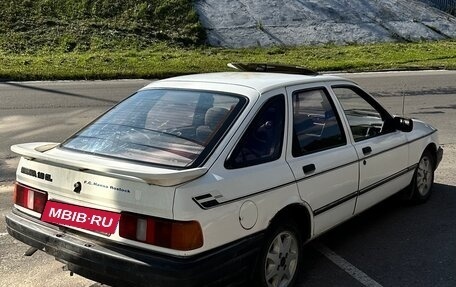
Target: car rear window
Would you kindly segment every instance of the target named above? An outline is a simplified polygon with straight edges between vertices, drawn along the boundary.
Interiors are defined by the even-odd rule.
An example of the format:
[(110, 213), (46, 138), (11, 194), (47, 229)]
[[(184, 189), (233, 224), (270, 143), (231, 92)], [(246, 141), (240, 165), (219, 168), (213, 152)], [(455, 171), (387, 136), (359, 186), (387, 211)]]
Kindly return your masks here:
[(141, 90), (125, 100), (67, 140), (62, 146), (69, 149), (95, 154), (149, 163), (178, 167), (190, 167), (198, 164), (207, 156), (229, 127), (246, 102), (246, 98), (235, 95), (196, 91), (164, 89)]

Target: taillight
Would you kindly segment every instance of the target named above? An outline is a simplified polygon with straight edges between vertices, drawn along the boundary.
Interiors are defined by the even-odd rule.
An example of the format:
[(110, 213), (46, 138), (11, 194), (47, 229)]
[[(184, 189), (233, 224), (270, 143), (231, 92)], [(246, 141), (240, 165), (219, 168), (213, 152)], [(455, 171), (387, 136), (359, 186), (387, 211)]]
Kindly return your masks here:
[(14, 203), (25, 208), (32, 210), (39, 213), (43, 212), (47, 199), (47, 193), (42, 191), (37, 190), (15, 182), (14, 197)]
[(203, 246), (203, 238), (201, 226), (197, 221), (177, 221), (162, 219), (129, 213), (122, 213), (119, 224), (119, 234), (121, 237), (158, 246), (177, 250), (186, 251), (196, 249)]

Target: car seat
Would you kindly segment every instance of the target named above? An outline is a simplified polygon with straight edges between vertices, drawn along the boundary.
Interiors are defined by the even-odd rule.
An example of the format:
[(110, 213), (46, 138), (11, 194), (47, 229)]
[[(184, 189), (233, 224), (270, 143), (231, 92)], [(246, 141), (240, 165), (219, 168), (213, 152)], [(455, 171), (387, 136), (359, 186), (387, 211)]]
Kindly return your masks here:
[(225, 108), (219, 107), (213, 107), (208, 109), (205, 115), (204, 125), (200, 126), (196, 129), (196, 138), (199, 142), (203, 143), (207, 143), (212, 136), (213, 132), (217, 130), (224, 120), (228, 114), (229, 110)]

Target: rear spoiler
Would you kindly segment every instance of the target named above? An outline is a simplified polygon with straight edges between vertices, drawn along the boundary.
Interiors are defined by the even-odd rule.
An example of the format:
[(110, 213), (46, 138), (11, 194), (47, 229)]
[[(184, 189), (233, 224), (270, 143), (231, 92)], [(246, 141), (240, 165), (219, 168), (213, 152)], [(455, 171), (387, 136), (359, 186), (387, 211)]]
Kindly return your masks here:
[(89, 170), (108, 174), (113, 177), (132, 180), (160, 186), (174, 186), (197, 178), (205, 174), (209, 170), (205, 167), (177, 170), (154, 167), (142, 164), (120, 162), (113, 159), (98, 157), (54, 148), (58, 146), (58, 143), (52, 143), (38, 142), (34, 143), (19, 144), (11, 146), (11, 150), (16, 153), (27, 159), (50, 163), (54, 165), (61, 166), (77, 170)]

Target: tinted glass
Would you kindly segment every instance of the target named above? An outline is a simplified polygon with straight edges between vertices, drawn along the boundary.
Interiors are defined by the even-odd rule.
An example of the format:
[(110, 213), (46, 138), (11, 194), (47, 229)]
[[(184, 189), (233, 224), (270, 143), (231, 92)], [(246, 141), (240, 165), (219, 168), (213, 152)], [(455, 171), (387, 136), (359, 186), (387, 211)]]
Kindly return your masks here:
[(293, 94), (293, 142), (292, 153), (294, 157), (346, 144), (346, 139), (341, 127), (340, 121), (330, 100), (325, 90), (320, 89), (297, 92)]
[(285, 106), (284, 96), (280, 95), (269, 100), (260, 110), (252, 122), (225, 165), (228, 168), (236, 168), (245, 167), (277, 160), (281, 156), (284, 130)]
[(363, 97), (361, 92), (347, 87), (333, 87), (333, 90), (343, 108), (355, 141), (359, 141), (380, 135), (392, 131), (389, 124), (385, 125), (388, 119), (387, 117), (383, 116), (381, 112), (377, 109), (365, 99)]
[(67, 148), (95, 154), (163, 165), (182, 167), (190, 166), (218, 140), (245, 102), (244, 98), (230, 95), (180, 90), (145, 90), (138, 93), (122, 102), (104, 115), (65, 142), (63, 146)]

